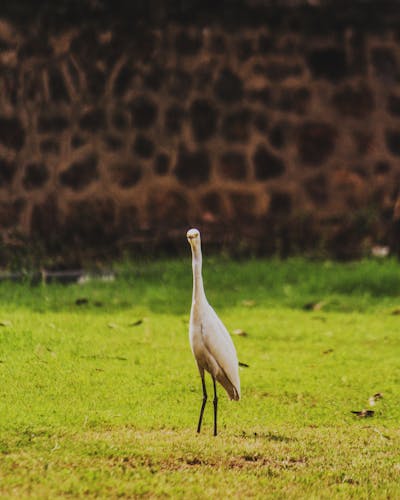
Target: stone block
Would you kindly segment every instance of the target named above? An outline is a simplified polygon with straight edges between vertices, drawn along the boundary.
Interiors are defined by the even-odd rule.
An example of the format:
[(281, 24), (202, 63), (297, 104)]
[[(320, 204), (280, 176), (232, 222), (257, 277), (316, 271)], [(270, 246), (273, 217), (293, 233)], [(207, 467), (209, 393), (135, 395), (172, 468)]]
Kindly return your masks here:
[(347, 85), (333, 95), (332, 102), (333, 105), (339, 113), (345, 117), (347, 116), (359, 119), (363, 119), (370, 115), (374, 109), (375, 105), (373, 96), (371, 90), (365, 85), (361, 85), (354, 87)]
[(82, 116), (79, 121), (79, 125), (82, 130), (94, 133), (96, 133), (102, 130), (106, 129), (106, 117), (103, 109), (98, 108), (94, 108), (85, 112)]
[(130, 105), (130, 109), (132, 116), (132, 120), (134, 127), (141, 129), (147, 129), (152, 126), (155, 122), (157, 118), (158, 109), (155, 103), (146, 96), (142, 95), (135, 99)]
[(29, 191), (39, 189), (44, 186), (49, 178), (49, 173), (48, 168), (45, 164), (41, 163), (31, 163), (26, 165), (23, 179), (23, 185), (25, 189)]
[(162, 176), (167, 174), (169, 170), (170, 163), (170, 159), (168, 155), (164, 153), (161, 153), (156, 156), (154, 164), (154, 170), (156, 174)]
[(371, 50), (371, 58), (372, 64), (374, 68), (376, 76), (381, 80), (389, 82), (393, 82), (398, 81), (399, 75), (397, 59), (395, 53), (394, 49), (387, 47), (376, 47)]
[(224, 68), (220, 73), (215, 85), (214, 89), (216, 97), (221, 101), (225, 103), (233, 103), (242, 100), (243, 96), (243, 84), (240, 78), (234, 72), (227, 68)]
[(176, 35), (175, 44), (176, 51), (183, 56), (193, 57), (198, 53), (202, 46), (202, 40), (200, 35), (196, 33), (197, 34), (191, 34), (186, 31), (182, 30)]
[(315, 204), (319, 206), (326, 205), (330, 198), (330, 194), (329, 187), (326, 174), (320, 173), (317, 175), (307, 179), (304, 181), (304, 185), (305, 191), (308, 196)]
[(132, 86), (132, 80), (135, 75), (134, 69), (128, 64), (123, 65), (120, 70), (115, 80), (113, 88), (113, 94), (117, 97), (123, 97), (126, 93)]
[(386, 143), (387, 147), (390, 152), (391, 153), (396, 156), (400, 156), (400, 130), (396, 130), (392, 129), (393, 130), (387, 130), (386, 133)]
[(221, 157), (219, 158), (218, 171), (220, 176), (228, 180), (245, 180), (247, 176), (247, 163), (245, 155), (242, 153), (234, 151), (229, 151), (219, 156)]
[(73, 244), (86, 245), (90, 248), (101, 247), (104, 245), (111, 244), (115, 245), (116, 235), (116, 212), (114, 202), (108, 198), (93, 198), (86, 200), (79, 201), (70, 204), (62, 229), (62, 236), (65, 243)]
[(135, 162), (119, 162), (110, 166), (109, 169), (112, 180), (122, 188), (127, 189), (132, 187), (136, 185), (141, 180), (142, 176), (142, 168)]
[(315, 78), (319, 78), (326, 79), (333, 82), (336, 82), (344, 79), (349, 74), (344, 48), (329, 47), (327, 48), (317, 48), (309, 52), (307, 59), (310, 70), (312, 74)]
[(64, 171), (59, 176), (59, 180), (62, 185), (70, 188), (75, 191), (80, 191), (99, 178), (99, 173), (97, 168), (98, 160), (97, 155), (91, 154), (81, 160), (74, 162)]
[(243, 109), (230, 113), (224, 116), (222, 123), (221, 129), (222, 135), (226, 141), (231, 142), (245, 142), (249, 139), (251, 128), (250, 129), (252, 115), (249, 109), (243, 108)]
[(111, 121), (114, 127), (119, 131), (124, 131), (128, 129), (130, 127), (131, 121), (130, 117), (127, 111), (121, 109), (121, 110), (118, 109), (113, 111), (111, 117)]
[(234, 214), (235, 220), (235, 224), (238, 226), (249, 223), (249, 218), (252, 219), (255, 215), (257, 204), (257, 198), (255, 194), (248, 192), (235, 191), (231, 193), (229, 197)]
[(254, 44), (252, 39), (248, 38), (244, 37), (246, 38), (242, 38), (237, 42), (236, 47), (236, 53), (239, 60), (240, 61), (244, 62), (248, 60), (255, 53), (255, 49)]
[(0, 201), (0, 227), (4, 229), (8, 229), (15, 228), (19, 224), (21, 215), (27, 204), (26, 200), (22, 198), (18, 198), (12, 201)]
[(167, 80), (167, 85), (169, 94), (173, 97), (180, 99), (186, 99), (190, 93), (192, 89), (193, 85), (193, 76), (189, 73), (183, 70), (179, 69), (174, 70), (170, 71)]
[(178, 105), (172, 105), (168, 107), (165, 113), (165, 127), (168, 134), (175, 135), (180, 133), (182, 129), (183, 122), (186, 116), (185, 109)]
[(67, 129), (70, 124), (69, 119), (62, 114), (50, 113), (45, 112), (40, 114), (38, 118), (38, 131), (41, 133), (60, 133)]
[(193, 134), (196, 141), (201, 142), (208, 140), (215, 134), (217, 125), (217, 112), (214, 105), (209, 101), (205, 99), (198, 99), (192, 102), (189, 112)]
[(201, 210), (203, 214), (211, 214), (213, 219), (222, 217), (225, 213), (224, 203), (221, 198), (221, 194), (217, 191), (210, 191), (201, 197), (200, 203), (201, 205)]
[(269, 214), (280, 217), (281, 216), (289, 216), (292, 211), (292, 198), (289, 192), (278, 190), (276, 190), (270, 193), (270, 197)]
[(295, 87), (293, 88), (283, 88), (280, 93), (278, 100), (277, 107), (281, 110), (287, 112), (292, 112), (301, 115), (306, 114), (308, 110), (310, 102), (311, 96), (311, 91), (304, 87)]
[(70, 97), (67, 88), (63, 75), (60, 70), (57, 66), (54, 66), (49, 69), (48, 77), (49, 75), (49, 82), (50, 92), (52, 99), (56, 102), (62, 101), (66, 102), (70, 102)]
[(26, 133), (24, 129), (20, 120), (16, 117), (12, 117), (0, 116), (0, 143), (9, 148), (13, 150), (20, 151), (25, 143)]
[(257, 146), (257, 147), (253, 156), (253, 161), (256, 179), (262, 181), (282, 176), (285, 171), (285, 166), (283, 161), (278, 157), (269, 151), (265, 145), (261, 144)]
[(174, 171), (176, 177), (181, 183), (189, 187), (194, 187), (208, 182), (211, 169), (210, 159), (208, 154), (205, 150), (189, 151), (182, 148), (179, 152), (177, 162)]
[(387, 108), (390, 113), (391, 114), (396, 117), (400, 117), (400, 96), (398, 96), (394, 94), (393, 94), (389, 96), (388, 101)]
[(328, 159), (333, 153), (335, 146), (337, 133), (334, 127), (329, 124), (321, 122), (308, 122), (303, 124), (300, 128), (298, 136), (298, 150), (301, 162), (310, 165), (319, 165)]
[(274, 148), (279, 149), (283, 149), (286, 145), (288, 141), (288, 137), (291, 131), (292, 127), (289, 123), (283, 122), (279, 122), (270, 128), (268, 135), (270, 143)]
[(31, 218), (31, 230), (34, 236), (47, 242), (51, 242), (51, 246), (56, 245), (58, 250), (62, 250), (62, 246), (59, 233), (61, 216), (56, 195), (51, 195), (46, 198), (44, 202), (37, 203), (33, 206)]
[(50, 154), (59, 155), (60, 151), (60, 144), (57, 140), (50, 138), (49, 139), (45, 139), (40, 142), (40, 149), (41, 153), (46, 154)]
[(184, 193), (177, 190), (160, 188), (150, 192), (147, 204), (147, 212), (150, 219), (155, 224), (164, 227), (167, 220), (170, 227), (183, 226), (187, 225), (189, 220), (189, 204)]
[(141, 158), (150, 158), (154, 155), (155, 147), (154, 142), (144, 135), (138, 134), (135, 139), (133, 146), (133, 152)]
[(9, 187), (13, 180), (17, 171), (17, 166), (16, 162), (7, 160), (3, 158), (0, 158), (0, 188), (4, 188)]
[(107, 134), (106, 134), (102, 137), (102, 141), (106, 149), (107, 150), (111, 152), (116, 152), (120, 151), (124, 148), (124, 144), (122, 139), (119, 136), (109, 133)]

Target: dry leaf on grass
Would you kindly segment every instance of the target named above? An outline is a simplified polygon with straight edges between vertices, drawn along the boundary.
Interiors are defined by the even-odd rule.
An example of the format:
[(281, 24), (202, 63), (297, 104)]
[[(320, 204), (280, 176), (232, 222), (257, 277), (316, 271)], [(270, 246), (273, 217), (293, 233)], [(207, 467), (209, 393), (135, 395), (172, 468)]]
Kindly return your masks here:
[(234, 329), (232, 332), (233, 335), (242, 336), (248, 336), (248, 333), (241, 329)]
[(377, 400), (378, 400), (383, 398), (383, 394), (379, 392), (370, 397), (368, 401), (370, 406), (375, 406)]
[(78, 306), (84, 305), (88, 304), (89, 300), (87, 298), (83, 297), (84, 298), (80, 298), (76, 299), (75, 304)]
[(129, 324), (130, 328), (131, 327), (137, 326), (143, 323), (143, 319), (139, 319)]
[(306, 303), (303, 307), (304, 310), (317, 311), (321, 310), (324, 306), (326, 303), (325, 301), (322, 301), (318, 302), (314, 302)]
[(356, 415), (360, 418), (364, 418), (373, 417), (373, 416), (375, 412), (372, 410), (362, 409), (364, 410), (358, 411), (352, 411), (352, 413)]
[(246, 307), (252, 307), (257, 303), (253, 300), (242, 300), (241, 304)]

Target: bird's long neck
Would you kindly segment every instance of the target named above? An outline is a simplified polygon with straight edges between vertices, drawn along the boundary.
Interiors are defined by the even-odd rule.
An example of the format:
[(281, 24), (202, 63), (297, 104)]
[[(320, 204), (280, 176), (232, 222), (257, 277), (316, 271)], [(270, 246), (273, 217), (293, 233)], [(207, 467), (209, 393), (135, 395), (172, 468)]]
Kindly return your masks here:
[(198, 246), (193, 246), (192, 249), (192, 259), (193, 281), (193, 288), (192, 305), (198, 304), (200, 302), (206, 299), (203, 282), (202, 273), (202, 257), (201, 248)]

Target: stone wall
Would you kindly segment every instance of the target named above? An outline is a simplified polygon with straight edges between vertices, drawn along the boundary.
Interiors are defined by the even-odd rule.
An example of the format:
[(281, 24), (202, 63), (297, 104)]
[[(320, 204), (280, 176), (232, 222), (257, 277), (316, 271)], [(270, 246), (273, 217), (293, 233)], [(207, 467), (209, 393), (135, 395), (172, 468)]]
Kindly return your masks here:
[(19, 23), (4, 16), (0, 21), (0, 224), (4, 245), (19, 247), (36, 241), (53, 254), (85, 248), (114, 253), (127, 249), (184, 248), (184, 234), (189, 225), (201, 228), (210, 244), (265, 254), (326, 251), (340, 257), (358, 256), (375, 244), (391, 244), (392, 217), (400, 176), (400, 17), (395, 10), (380, 11), (370, 25), (360, 22), (360, 12), (339, 15), (334, 9), (243, 7), (243, 18), (212, 17), (190, 22), (177, 18), (146, 23), (139, 19), (131, 22), (104, 14), (57, 26), (42, 22)]

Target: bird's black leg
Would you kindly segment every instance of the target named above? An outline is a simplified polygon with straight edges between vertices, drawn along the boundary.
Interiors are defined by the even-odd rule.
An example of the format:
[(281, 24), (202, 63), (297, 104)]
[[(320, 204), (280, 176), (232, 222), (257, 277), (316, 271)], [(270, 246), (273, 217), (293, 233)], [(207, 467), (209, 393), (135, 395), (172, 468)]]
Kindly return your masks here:
[(213, 378), (214, 396), (213, 404), (214, 406), (214, 436), (218, 435), (217, 434), (217, 406), (218, 402), (216, 385), (216, 381), (214, 377)]
[(198, 423), (197, 432), (200, 433), (203, 416), (204, 411), (207, 400), (207, 394), (204, 376), (204, 371), (200, 373), (202, 382), (203, 398), (199, 419)]

